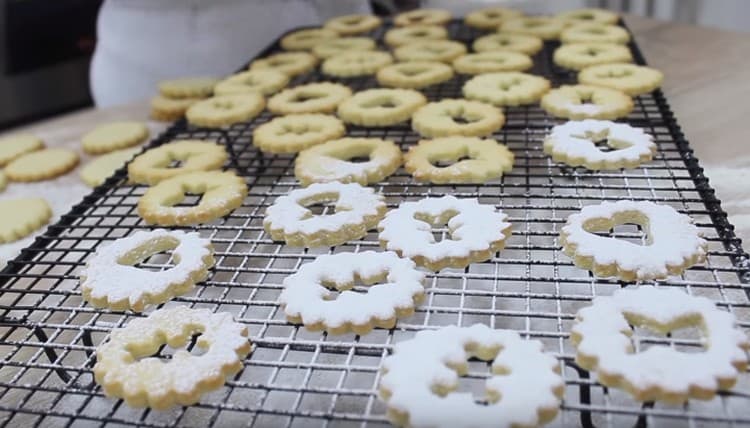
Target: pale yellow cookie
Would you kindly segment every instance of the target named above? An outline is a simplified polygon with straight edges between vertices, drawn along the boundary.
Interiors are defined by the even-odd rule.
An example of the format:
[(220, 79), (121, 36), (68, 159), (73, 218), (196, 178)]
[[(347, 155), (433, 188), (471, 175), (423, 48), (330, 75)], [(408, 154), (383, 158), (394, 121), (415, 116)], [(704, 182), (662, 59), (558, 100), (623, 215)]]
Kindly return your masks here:
[(448, 38), (448, 32), (443, 26), (433, 25), (415, 25), (413, 26), (393, 28), (387, 31), (384, 37), (384, 41), (390, 46), (394, 47), (417, 41), (432, 40), (442, 40)]
[(313, 69), (317, 64), (318, 60), (316, 56), (307, 52), (281, 52), (253, 61), (250, 65), (250, 70), (273, 70), (282, 72), (290, 76), (290, 77), (305, 73)]
[(616, 24), (620, 17), (615, 13), (607, 10), (595, 8), (584, 8), (558, 13), (556, 18), (569, 24), (584, 23)]
[(393, 57), (389, 53), (382, 51), (348, 51), (330, 57), (324, 60), (321, 66), (321, 71), (327, 75), (339, 77), (354, 77), (374, 74), (381, 68), (389, 64), (393, 63)]
[(545, 40), (556, 40), (567, 24), (563, 21), (551, 17), (535, 16), (523, 16), (525, 17), (511, 18), (503, 21), (499, 28), (501, 32), (524, 34), (539, 37)]
[(114, 122), (101, 125), (98, 126), (83, 136), (82, 141), (83, 150), (89, 154), (102, 154), (131, 147), (139, 144), (145, 141), (149, 135), (149, 131), (145, 124), (138, 122), (129, 122)]
[(521, 53), (510, 51), (489, 51), (467, 54), (459, 57), (453, 61), (453, 66), (456, 72), (464, 74), (478, 74), (509, 71), (523, 71), (532, 67), (533, 63), (530, 57)]
[(564, 85), (552, 90), (542, 97), (541, 104), (543, 109), (554, 116), (576, 120), (589, 118), (598, 119), (614, 119), (626, 116), (632, 111), (634, 105), (632, 99), (626, 94), (617, 90), (603, 87), (587, 85)]
[(497, 106), (516, 106), (529, 104), (537, 102), (550, 88), (550, 82), (543, 77), (519, 72), (503, 72), (499, 73), (479, 74), (465, 83), (462, 89), (464, 96), (468, 99), (480, 101)]
[(368, 32), (378, 28), (381, 24), (381, 19), (374, 15), (352, 14), (335, 17), (330, 19), (324, 24), (324, 28), (335, 31), (337, 33), (345, 36), (359, 34)]
[[(228, 156), (224, 147), (209, 141), (193, 140), (178, 140), (150, 149), (136, 157), (128, 166), (128, 174), (131, 181), (135, 183), (153, 185), (163, 180), (179, 175), (199, 171), (208, 171), (219, 169), (224, 163)], [(170, 166), (176, 162), (180, 162), (179, 166), (175, 167)]]
[(325, 59), (345, 52), (352, 51), (362, 52), (375, 50), (376, 44), (373, 39), (366, 37), (341, 37), (343, 38), (330, 39), (322, 41), (313, 47), (312, 52), (319, 58)]
[(188, 108), (204, 98), (185, 98), (177, 99), (167, 98), (161, 95), (152, 98), (150, 102), (151, 108), (150, 117), (159, 121), (165, 121), (169, 122), (177, 120), (183, 117)]
[(0, 167), (25, 154), (31, 152), (44, 148), (44, 144), (42, 140), (30, 134), (19, 134), (0, 139)]
[(171, 98), (204, 98), (212, 95), (214, 87), (218, 80), (214, 78), (204, 77), (191, 77), (189, 78), (182, 78), (164, 81), (159, 83), (159, 91), (164, 97)]
[(376, 76), (379, 83), (383, 86), (406, 89), (417, 89), (437, 84), (451, 79), (454, 75), (453, 69), (448, 65), (440, 62), (420, 61), (408, 61), (389, 65), (382, 68), (377, 72)]
[(0, 244), (13, 242), (24, 238), (48, 223), (52, 215), (52, 211), (49, 205), (44, 199), (38, 198), (20, 198), (16, 199), (9, 199), (0, 201)]
[(317, 82), (286, 89), (271, 97), (268, 102), (268, 110), (275, 114), (318, 113), (330, 113), (334, 112), (339, 104), (351, 96), (352, 92), (347, 86), (330, 82)]
[(543, 45), (543, 40), (539, 37), (531, 35), (525, 34), (507, 33), (501, 32), (487, 35), (478, 38), (473, 42), (472, 47), (476, 52), (495, 51), (512, 51), (522, 53), (529, 55), (534, 55), (542, 49)]
[(608, 43), (572, 43), (565, 44), (556, 49), (553, 55), (553, 59), (554, 63), (562, 67), (578, 70), (595, 65), (610, 63), (632, 62), (632, 55), (628, 47), (620, 44)]
[(579, 72), (578, 77), (579, 82), (585, 84), (607, 87), (622, 91), (631, 96), (635, 96), (651, 92), (659, 87), (663, 80), (663, 73), (653, 68), (626, 63), (613, 63), (607, 64), (597, 65), (585, 68)]
[(346, 122), (357, 125), (373, 127), (388, 126), (408, 120), (416, 110), (427, 103), (426, 97), (416, 90), (404, 89), (393, 89), (377, 88), (358, 92), (340, 104), (337, 112), (339, 117)]
[(503, 113), (497, 108), (485, 103), (460, 99), (445, 99), (440, 101), (427, 104), (415, 112), (412, 118), (412, 128), (422, 136), (431, 137), (440, 137), (457, 135), (470, 136), (482, 136), (491, 134), (501, 128), (505, 121)]
[(93, 187), (99, 186), (117, 170), (121, 167), (141, 150), (140, 148), (131, 148), (108, 153), (96, 158), (80, 169), (80, 177), (88, 186)]
[[(295, 175), (304, 187), (314, 183), (337, 181), (344, 183), (356, 182), (364, 186), (368, 184), (379, 182), (395, 172), (401, 164), (402, 157), (399, 147), (391, 141), (374, 138), (341, 138), (315, 146), (301, 152), (295, 162)], [(356, 158), (367, 158), (362, 162), (352, 162)]]
[(317, 44), (324, 40), (337, 38), (340, 35), (335, 31), (324, 28), (311, 28), (309, 29), (304, 29), (291, 32), (282, 38), (280, 43), (282, 48), (289, 51), (304, 50), (310, 50)]
[[(439, 138), (432, 140), (420, 140), (416, 146), (412, 146), (404, 156), (404, 169), (411, 174), (416, 180), (440, 184), (481, 183), (500, 177), (513, 168), (514, 154), (505, 146), (492, 139), (483, 139), (475, 137), (456, 137)], [(445, 167), (437, 163), (453, 162)]]
[(256, 116), (263, 110), (265, 103), (263, 96), (255, 92), (249, 92), (247, 93), (215, 96), (201, 101), (193, 105), (187, 110), (186, 115), (188, 122), (197, 126), (216, 128), (250, 120)]
[[(138, 214), (149, 224), (157, 224), (163, 226), (182, 226), (206, 223), (230, 213), (241, 205), (248, 191), (245, 180), (232, 172), (209, 171), (207, 172), (194, 172), (175, 176), (164, 180), (147, 190), (138, 202)], [(175, 206), (184, 200), (187, 193), (202, 196), (197, 205), (193, 206)]]
[(426, 61), (451, 62), (458, 57), (466, 53), (466, 49), (465, 45), (459, 42), (448, 40), (429, 40), (425, 41), (413, 42), (397, 47), (394, 51), (394, 56), (400, 61)]
[(464, 20), (465, 24), (468, 26), (484, 30), (497, 30), (504, 20), (523, 16), (523, 12), (518, 10), (511, 9), (500, 7), (491, 7), (473, 11), (465, 15)]
[(5, 174), (1, 169), (0, 172), (0, 191), (2, 191), (6, 188), (8, 180)]
[(606, 43), (627, 44), (630, 40), (630, 35), (627, 30), (619, 26), (591, 22), (593, 23), (582, 23), (572, 25), (564, 30), (560, 36), (561, 43), (587, 43), (591, 42), (598, 43)]
[(310, 114), (294, 114), (278, 117), (257, 127), (253, 133), (253, 144), (263, 152), (274, 153), (295, 153), (308, 148), (342, 136), (347, 132), (343, 122), (334, 116), (314, 113)]
[(46, 180), (60, 176), (72, 170), (78, 165), (79, 157), (76, 152), (68, 149), (58, 148), (45, 149), (25, 154), (17, 158), (7, 165), (4, 171), (10, 181), (24, 182), (30, 182)]
[(277, 92), (286, 86), (290, 80), (289, 76), (279, 71), (269, 70), (254, 70), (239, 73), (231, 76), (216, 84), (213, 91), (217, 95), (238, 94), (252, 92), (256, 92), (265, 95), (270, 95)]
[(393, 21), (394, 25), (399, 26), (422, 25), (443, 25), (448, 23), (453, 18), (449, 11), (441, 9), (428, 9), (418, 9), (398, 14)]

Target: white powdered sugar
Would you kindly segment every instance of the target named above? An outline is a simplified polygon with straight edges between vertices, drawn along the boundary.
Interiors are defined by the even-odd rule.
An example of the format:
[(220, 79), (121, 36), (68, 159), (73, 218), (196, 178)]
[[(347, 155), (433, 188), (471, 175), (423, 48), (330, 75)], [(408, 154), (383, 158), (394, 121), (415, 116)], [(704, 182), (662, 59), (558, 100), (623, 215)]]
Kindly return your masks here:
[[(641, 129), (625, 124), (602, 120), (587, 119), (580, 121), (570, 121), (564, 124), (553, 127), (552, 131), (545, 141), (545, 151), (571, 158), (581, 158), (591, 163), (607, 162), (611, 163), (622, 162), (638, 162), (643, 156), (649, 156), (657, 149), (652, 137)], [(609, 146), (614, 150), (605, 153), (596, 146), (591, 134), (601, 138), (606, 138)]]

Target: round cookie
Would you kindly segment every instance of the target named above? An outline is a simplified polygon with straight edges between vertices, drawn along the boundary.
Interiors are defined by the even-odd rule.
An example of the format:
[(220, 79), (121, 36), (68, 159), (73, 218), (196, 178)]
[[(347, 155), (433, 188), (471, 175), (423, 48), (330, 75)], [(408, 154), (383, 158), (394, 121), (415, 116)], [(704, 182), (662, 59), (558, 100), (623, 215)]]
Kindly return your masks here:
[(271, 70), (281, 72), (291, 77), (305, 73), (315, 68), (317, 64), (318, 60), (316, 56), (307, 52), (281, 52), (253, 61), (250, 65), (250, 70)]
[(578, 77), (579, 82), (583, 84), (593, 85), (607, 87), (619, 90), (631, 96), (635, 96), (648, 93), (658, 89), (663, 80), (663, 75), (660, 71), (650, 67), (625, 63), (613, 63), (607, 64), (597, 65), (585, 68), (579, 72)]
[(252, 92), (256, 92), (265, 95), (270, 95), (284, 88), (289, 83), (289, 76), (279, 71), (269, 70), (253, 70), (238, 73), (227, 78), (216, 84), (213, 91), (217, 95), (238, 94)]
[(497, 30), (504, 20), (523, 16), (523, 12), (516, 10), (500, 7), (491, 7), (473, 11), (465, 15), (464, 19), (465, 25), (482, 30)]
[(535, 16), (529, 17), (525, 17), (512, 18), (505, 20), (499, 28), (499, 31), (510, 33), (515, 33), (535, 36), (547, 40), (556, 40), (566, 25), (564, 21), (549, 17)]
[(404, 89), (393, 89), (377, 88), (358, 92), (340, 104), (338, 108), (338, 116), (345, 122), (361, 126), (373, 127), (388, 126), (408, 120), (416, 110), (427, 103), (426, 97), (416, 90)]
[(17, 158), (10, 163), (5, 167), (4, 171), (10, 181), (25, 182), (43, 181), (63, 175), (75, 168), (78, 164), (79, 160), (79, 155), (74, 151), (61, 148), (50, 148), (28, 153)]
[(145, 141), (149, 135), (149, 131), (145, 124), (138, 122), (113, 122), (98, 126), (83, 136), (82, 141), (83, 150), (88, 154), (97, 155), (127, 148), (137, 145)]
[(428, 9), (418, 9), (398, 14), (394, 19), (393, 22), (395, 26), (426, 25), (443, 25), (448, 23), (453, 18), (449, 11), (441, 9)]
[(324, 28), (311, 28), (294, 31), (284, 36), (280, 42), (281, 48), (288, 51), (305, 50), (310, 50), (318, 43), (325, 40), (339, 37), (339, 34), (335, 31)]
[(607, 10), (595, 8), (584, 8), (580, 9), (562, 12), (557, 14), (556, 18), (569, 24), (586, 23), (612, 24), (616, 24), (620, 17), (615, 13)]
[(333, 116), (321, 114), (292, 114), (275, 118), (270, 121), (259, 126), (253, 132), (253, 144), (263, 152), (274, 153), (295, 153), (308, 148), (342, 136), (347, 132), (342, 121)]
[(588, 119), (614, 119), (626, 116), (632, 111), (634, 105), (632, 98), (620, 91), (603, 87), (578, 84), (580, 85), (566, 85), (553, 89), (543, 96), (540, 104), (545, 111), (555, 116), (575, 120)]
[(218, 79), (207, 77), (189, 77), (187, 78), (181, 78), (170, 80), (160, 82), (158, 86), (160, 94), (165, 97), (174, 99), (187, 98), (204, 98), (212, 95), (214, 86), (218, 81)]
[(344, 37), (340, 38), (332, 39), (322, 41), (313, 47), (312, 52), (319, 58), (325, 59), (346, 52), (353, 51), (362, 52), (375, 50), (376, 44), (373, 39), (365, 37)]
[(542, 49), (543, 45), (543, 40), (539, 37), (525, 34), (507, 33), (501, 32), (487, 35), (478, 38), (473, 42), (472, 47), (476, 52), (497, 51), (512, 51), (530, 55), (534, 55)]
[(446, 99), (428, 104), (416, 111), (412, 117), (412, 128), (421, 135), (427, 137), (440, 137), (457, 135), (468, 136), (481, 136), (488, 135), (500, 129), (506, 120), (503, 113), (495, 107), (481, 102), (458, 99)]
[(509, 51), (487, 51), (477, 53), (467, 54), (456, 58), (453, 62), (453, 66), (456, 72), (464, 74), (479, 74), (508, 71), (523, 71), (532, 67), (533, 63), (530, 57), (521, 53)]
[(219, 95), (206, 99), (194, 104), (187, 110), (186, 115), (188, 122), (194, 125), (203, 127), (216, 128), (250, 120), (256, 116), (263, 110), (265, 103), (263, 96), (255, 92), (250, 92), (241, 94)]
[(334, 112), (339, 104), (352, 95), (352, 91), (347, 86), (330, 82), (317, 82), (286, 89), (271, 97), (268, 102), (268, 110), (275, 114), (323, 113), (330, 113)]
[(442, 40), (448, 38), (448, 32), (443, 26), (433, 25), (413, 25), (415, 26), (399, 27), (393, 28), (387, 31), (384, 37), (385, 43), (391, 47), (395, 47), (417, 41), (432, 40)]
[(0, 139), (0, 167), (6, 165), (13, 160), (27, 153), (35, 151), (44, 148), (44, 144), (42, 140), (30, 134), (18, 134)]
[(450, 80), (454, 75), (453, 69), (448, 65), (440, 62), (420, 61), (409, 61), (388, 65), (378, 70), (376, 76), (378, 81), (382, 86), (406, 89), (417, 89), (429, 86)]
[(183, 117), (188, 108), (197, 102), (202, 100), (204, 98), (185, 98), (177, 99), (167, 98), (161, 95), (151, 98), (150, 104), (151, 108), (150, 117), (155, 120), (171, 122), (179, 119)]
[(381, 68), (393, 62), (393, 57), (389, 53), (382, 51), (348, 51), (330, 57), (324, 60), (321, 66), (321, 71), (327, 75), (345, 78), (361, 76), (374, 74)]
[(516, 106), (536, 103), (550, 88), (550, 82), (543, 77), (519, 72), (504, 72), (496, 73), (481, 74), (472, 78), (463, 85), (462, 92), (466, 98), (483, 102), (498, 106)]
[(52, 211), (49, 205), (44, 199), (38, 198), (20, 198), (16, 199), (8, 199), (0, 201), (0, 244), (13, 242), (24, 238), (48, 223), (52, 215)]
[(569, 44), (565, 44), (556, 49), (553, 55), (553, 59), (554, 63), (562, 67), (578, 70), (591, 66), (600, 64), (628, 62), (632, 62), (632, 55), (628, 47), (620, 44), (608, 43), (573, 43)]
[(368, 32), (378, 28), (381, 24), (381, 19), (375, 15), (355, 14), (339, 16), (330, 19), (324, 24), (324, 28), (335, 31), (337, 33), (345, 36), (359, 34)]
[(96, 158), (81, 168), (80, 173), (81, 178), (89, 187), (96, 187), (100, 185), (117, 170), (121, 167), (141, 150), (140, 148), (131, 148), (108, 153)]
[(630, 34), (624, 28), (614, 25), (595, 23), (581, 23), (570, 26), (561, 32), (560, 39), (562, 43), (606, 43), (627, 44), (630, 40)]
[[(195, 140), (177, 140), (148, 150), (135, 158), (128, 166), (129, 179), (135, 183), (153, 185), (163, 180), (179, 175), (199, 171), (209, 171), (221, 168), (228, 156), (224, 147), (209, 141)], [(180, 166), (170, 167), (176, 161), (180, 162)]]
[(465, 45), (459, 42), (448, 40), (429, 40), (425, 41), (413, 42), (397, 47), (394, 51), (394, 56), (400, 61), (426, 61), (451, 62), (458, 57), (466, 53), (466, 49)]

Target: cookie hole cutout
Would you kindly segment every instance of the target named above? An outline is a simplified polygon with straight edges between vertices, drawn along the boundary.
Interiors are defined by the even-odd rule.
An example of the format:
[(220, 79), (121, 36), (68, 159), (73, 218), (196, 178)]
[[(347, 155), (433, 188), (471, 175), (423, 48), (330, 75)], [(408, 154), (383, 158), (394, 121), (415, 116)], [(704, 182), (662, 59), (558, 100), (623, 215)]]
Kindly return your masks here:
[(447, 223), (455, 216), (458, 215), (458, 212), (452, 211), (447, 211), (436, 217), (433, 217), (424, 213), (420, 213), (418, 212), (413, 215), (415, 219), (426, 222), (430, 225), (434, 243), (440, 242), (446, 240), (454, 240), (451, 230), (447, 227)]
[(428, 71), (428, 68), (419, 67), (417, 68), (405, 68), (400, 70), (402, 74), (409, 77), (413, 77), (419, 75)]
[(463, 115), (459, 115), (451, 116), (452, 120), (457, 124), (461, 125), (470, 124), (478, 121), (480, 119), (472, 117), (468, 117), (462, 114)]
[(623, 78), (632, 76), (633, 74), (632, 70), (626, 69), (621, 70), (610, 70), (596, 74), (597, 78)]
[(444, 159), (433, 161), (430, 163), (436, 167), (440, 168), (444, 168), (460, 162), (465, 160), (469, 160), (473, 159), (473, 158), (467, 155), (463, 155), (456, 159)]
[(491, 371), (491, 361), (485, 361), (475, 358), (471, 358), (468, 362), (468, 372), (464, 375), (460, 376), (458, 380), (458, 387), (452, 393), (465, 393), (470, 394), (473, 398), (474, 403), (481, 405), (488, 405), (497, 402), (499, 397), (495, 396), (497, 394), (489, 394), (486, 388), (486, 380), (493, 375)]
[(498, 86), (499, 90), (507, 91), (521, 84), (521, 80), (519, 79), (515, 79), (505, 82), (501, 82)]
[(588, 130), (581, 134), (575, 135), (571, 135), (574, 137), (591, 141), (600, 152), (610, 152), (625, 149), (632, 146), (632, 143), (627, 141), (617, 140), (609, 138), (609, 129), (605, 129), (600, 132), (594, 132)]
[[(597, 235), (625, 241), (640, 246), (647, 246), (651, 244), (650, 238), (648, 234), (646, 221), (644, 218), (643, 223), (640, 222), (636, 223), (624, 220), (622, 223), (616, 222), (612, 225), (601, 225), (595, 224), (588, 226), (585, 223), (584, 229)], [(609, 226), (609, 228), (603, 229)]]
[(400, 103), (393, 99), (389, 97), (387, 98), (379, 98), (371, 100), (365, 101), (359, 105), (363, 108), (392, 108), (399, 107)]
[[(630, 338), (634, 353), (641, 353), (655, 346), (666, 346), (683, 353), (701, 353), (705, 352), (705, 336), (702, 330), (701, 320), (699, 317), (689, 320), (689, 326), (676, 329), (672, 329), (654, 323), (636, 319), (637, 317), (626, 314), (626, 318), (631, 324), (631, 328), (633, 332)], [(640, 326), (632, 326), (639, 321)]]
[(278, 136), (287, 135), (289, 134), (302, 135), (312, 132), (319, 132), (321, 128), (316, 127), (306, 124), (295, 125), (284, 125), (277, 133)]
[(371, 286), (383, 283), (386, 281), (387, 273), (384, 273), (376, 277), (370, 278), (363, 278), (355, 274), (353, 280), (349, 283), (342, 284), (326, 279), (322, 280), (320, 284), (329, 289), (329, 293), (324, 298), (324, 300), (329, 301), (335, 300), (345, 291), (361, 294), (367, 294)]
[(294, 103), (301, 103), (314, 100), (320, 99), (325, 97), (325, 94), (317, 93), (313, 93), (301, 91), (296, 94), (290, 101)]
[(170, 162), (164, 167), (171, 168), (179, 168), (183, 166), (185, 162), (185, 160), (181, 159), (171, 159)]
[(314, 195), (313, 197), (299, 200), (299, 204), (306, 208), (310, 214), (308, 217), (317, 216), (333, 215), (336, 211), (336, 204), (339, 199), (339, 194), (325, 194), (323, 195)]
[(187, 340), (180, 340), (170, 344), (162, 340), (157, 351), (148, 353), (144, 352), (138, 352), (138, 350), (128, 349), (137, 361), (147, 358), (157, 358), (166, 362), (175, 358), (175, 355), (183, 354), (188, 354), (191, 356), (199, 356), (206, 353), (208, 349), (201, 347), (198, 343), (203, 332), (197, 331), (186, 337)]
[(357, 156), (350, 158), (346, 159), (346, 161), (353, 163), (365, 163), (370, 161), (371, 160), (369, 156)]
[(119, 264), (132, 266), (139, 269), (157, 272), (167, 270), (175, 266), (179, 261), (173, 256), (173, 252), (179, 244), (179, 240), (166, 238), (155, 241), (148, 241), (145, 244), (135, 248), (116, 259)]
[(169, 206), (174, 207), (194, 207), (198, 205), (202, 199), (203, 193), (194, 193), (184, 192), (184, 196), (181, 200), (174, 204), (169, 204)]

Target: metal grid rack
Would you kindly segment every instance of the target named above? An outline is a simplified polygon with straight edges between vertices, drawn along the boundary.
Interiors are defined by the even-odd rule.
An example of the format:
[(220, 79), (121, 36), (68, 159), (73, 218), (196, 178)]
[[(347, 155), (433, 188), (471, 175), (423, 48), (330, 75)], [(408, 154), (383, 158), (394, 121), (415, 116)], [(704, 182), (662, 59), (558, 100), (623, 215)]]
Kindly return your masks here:
[[(94, 309), (81, 299), (77, 277), (84, 263), (100, 245), (146, 227), (134, 209), (146, 187), (128, 185), (122, 169), (50, 228), (0, 274), (0, 424), (11, 426), (321, 426), (387, 426), (384, 404), (376, 397), (380, 364), (394, 343), (412, 336), (417, 330), (452, 324), (466, 326), (476, 323), (517, 330), (526, 337), (540, 339), (559, 359), (566, 386), (562, 410), (552, 426), (733, 426), (750, 423), (750, 376), (742, 374), (736, 387), (709, 402), (693, 401), (681, 406), (634, 402), (623, 392), (602, 387), (574, 364), (569, 332), (575, 313), (597, 295), (606, 295), (627, 284), (596, 278), (572, 265), (559, 246), (558, 233), (567, 216), (585, 205), (624, 198), (659, 201), (693, 217), (710, 244), (707, 263), (661, 283), (714, 299), (721, 308), (736, 313), (742, 328), (750, 331), (750, 309), (747, 294), (750, 271), (747, 258), (660, 91), (637, 98), (635, 111), (624, 121), (643, 128), (654, 136), (660, 150), (653, 161), (639, 168), (608, 172), (593, 172), (557, 165), (542, 153), (542, 137), (557, 121), (535, 106), (506, 109), (507, 124), (493, 136), (516, 154), (513, 172), (484, 185), (439, 186), (415, 182), (402, 170), (376, 186), (393, 208), (402, 201), (446, 194), (478, 198), (483, 203), (494, 204), (508, 213), (515, 228), (506, 248), (484, 263), (428, 275), (426, 299), (413, 316), (399, 321), (396, 330), (376, 330), (366, 336), (329, 336), (287, 323), (276, 301), (284, 277), (322, 253), (377, 249), (377, 234), (333, 248), (304, 250), (273, 242), (262, 230), (263, 211), (275, 198), (298, 186), (293, 175), (294, 157), (261, 155), (251, 144), (251, 130), (271, 118), (269, 114), (220, 130), (199, 129), (180, 121), (149, 145), (154, 146), (179, 138), (214, 139), (227, 146), (231, 154), (227, 167), (246, 177), (251, 191), (241, 207), (225, 218), (195, 228), (215, 245), (217, 264), (210, 278), (191, 293), (167, 303), (231, 312), (248, 327), (254, 346), (243, 371), (193, 406), (162, 412), (130, 408), (119, 400), (107, 399), (92, 378), (95, 350), (112, 328), (124, 326), (135, 314)], [(419, 139), (407, 124), (381, 129), (349, 127), (348, 135), (381, 137), (397, 141), (404, 150)], [(550, 78), (554, 85), (575, 81), (575, 74), (555, 67), (550, 60), (556, 43), (548, 43), (536, 57), (533, 72)], [(699, 343), (696, 331), (679, 332), (659, 338), (636, 330), (638, 348), (661, 342), (696, 352)], [(468, 76), (460, 76), (422, 91), (432, 100), (460, 96), (460, 88)], [(460, 389), (479, 392), (488, 373), (486, 363), (476, 360)], [(454, 21), (449, 27), (452, 37), (468, 43), (479, 34)], [(641, 241), (639, 228), (625, 225), (612, 230), (613, 237)], [(169, 267), (169, 255), (159, 254), (140, 265), (150, 270)], [(356, 90), (378, 86), (372, 77), (340, 80)], [(296, 78), (293, 84), (328, 79), (315, 72)], [(638, 63), (645, 63), (637, 47), (630, 44)], [(372, 35), (381, 38), (383, 28)]]

